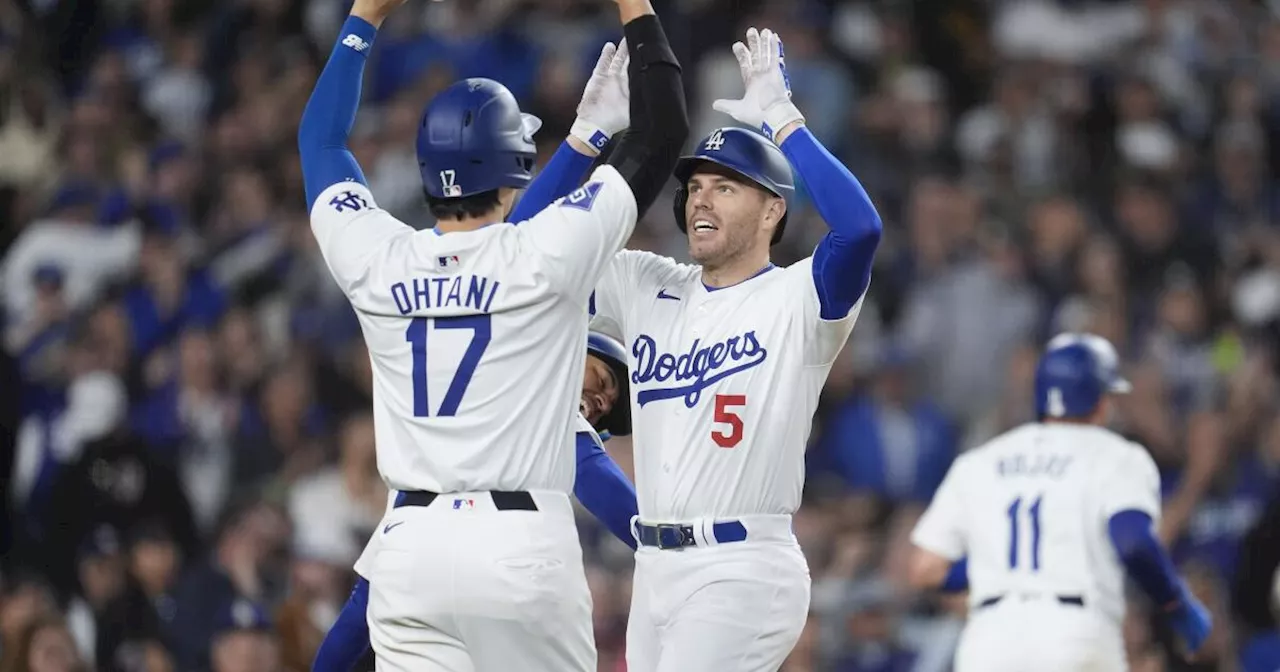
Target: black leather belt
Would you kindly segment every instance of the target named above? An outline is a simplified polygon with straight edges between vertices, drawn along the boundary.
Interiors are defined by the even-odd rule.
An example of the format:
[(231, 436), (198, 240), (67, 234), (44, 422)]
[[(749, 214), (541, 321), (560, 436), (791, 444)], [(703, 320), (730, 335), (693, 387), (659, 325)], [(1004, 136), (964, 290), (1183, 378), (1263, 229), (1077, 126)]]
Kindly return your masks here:
[[(1084, 599), (1080, 596), (1056, 595), (1054, 598), (1061, 604), (1080, 607), (1084, 607)], [(982, 600), (977, 606), (978, 609), (994, 606), (1004, 599), (1006, 595), (999, 595)]]
[[(489, 494), (496, 509), (500, 511), (518, 510), (533, 511), (539, 511), (531, 494), (526, 491), (490, 491)], [(431, 505), (441, 494), (428, 491), (400, 491), (395, 499), (394, 509), (406, 506), (418, 506), (423, 507)]]

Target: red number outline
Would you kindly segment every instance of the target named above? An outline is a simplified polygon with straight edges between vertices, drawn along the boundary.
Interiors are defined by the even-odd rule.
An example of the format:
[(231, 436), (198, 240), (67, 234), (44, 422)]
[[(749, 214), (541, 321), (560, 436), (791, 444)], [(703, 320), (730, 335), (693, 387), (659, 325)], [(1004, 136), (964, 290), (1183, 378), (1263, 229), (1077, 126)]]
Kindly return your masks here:
[(742, 441), (744, 432), (744, 425), (740, 414), (726, 410), (732, 406), (745, 406), (747, 402), (747, 395), (728, 395), (716, 394), (715, 398), (714, 413), (714, 423), (729, 425), (729, 431), (715, 430), (711, 431), (711, 438), (721, 448), (730, 449), (735, 447)]

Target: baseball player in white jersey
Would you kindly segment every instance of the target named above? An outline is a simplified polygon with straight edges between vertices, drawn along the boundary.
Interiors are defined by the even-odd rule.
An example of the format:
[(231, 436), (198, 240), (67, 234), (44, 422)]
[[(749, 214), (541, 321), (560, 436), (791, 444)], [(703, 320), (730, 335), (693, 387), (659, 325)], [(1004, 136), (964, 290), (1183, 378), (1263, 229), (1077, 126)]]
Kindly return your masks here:
[[(813, 414), (830, 367), (850, 335), (869, 281), (872, 259), (880, 237), (881, 221), (858, 181), (804, 128), (803, 117), (792, 103), (778, 36), (750, 29), (745, 43), (734, 44), (746, 87), (744, 99), (714, 104), (754, 130), (723, 127), (704, 139), (673, 171), (680, 185), (673, 210), (680, 229), (687, 234), (694, 266), (644, 252), (623, 251), (609, 265), (592, 299), (593, 328), (615, 335), (629, 347), (638, 515), (636, 569), (627, 637), (628, 671), (776, 671), (799, 638), (809, 608), (810, 580), (807, 565), (792, 531), (792, 515), (799, 506), (804, 477), (803, 460)], [(770, 263), (770, 246), (780, 238), (794, 194), (793, 167), (804, 181), (816, 207), (831, 229), (811, 257), (783, 269)]]
[(575, 420), (586, 348), (589, 291), (658, 193), (688, 133), (679, 68), (648, 0), (617, 0), (627, 39), (634, 46), (629, 64), (633, 123), (609, 163), (597, 168), (584, 186), (517, 226), (504, 223), (518, 192), (532, 179), (537, 119), (521, 113), (511, 93), (493, 80), (468, 79), (446, 88), (427, 105), (416, 147), (429, 208), (438, 222), (433, 230), (416, 231), (378, 208), (346, 144), (357, 104), (365, 59), (383, 19), (404, 0), (357, 0), (303, 114), (298, 139), (313, 230), (327, 265), (359, 317), (372, 362), (378, 467), (397, 497), (399, 534), (384, 535), (370, 569), (369, 632), (380, 670), (595, 670), (589, 596), (569, 496), (573, 485)]
[(1129, 384), (1119, 376), (1115, 349), (1103, 338), (1087, 334), (1063, 334), (1050, 342), (1037, 368), (1035, 388), (1038, 422), (1020, 426), (958, 457), (913, 532), (914, 554), (909, 574), (918, 586), (962, 588), (967, 579), (971, 614), (955, 655), (956, 672), (1108, 672), (1128, 669), (1121, 628), (1126, 609), (1125, 578), (1130, 577), (1148, 594), (1193, 653), (1203, 644), (1210, 627), (1208, 615), (1177, 576), (1153, 531), (1160, 516), (1160, 480), (1155, 464), (1144, 448), (1106, 429), (1111, 394), (1128, 392)]

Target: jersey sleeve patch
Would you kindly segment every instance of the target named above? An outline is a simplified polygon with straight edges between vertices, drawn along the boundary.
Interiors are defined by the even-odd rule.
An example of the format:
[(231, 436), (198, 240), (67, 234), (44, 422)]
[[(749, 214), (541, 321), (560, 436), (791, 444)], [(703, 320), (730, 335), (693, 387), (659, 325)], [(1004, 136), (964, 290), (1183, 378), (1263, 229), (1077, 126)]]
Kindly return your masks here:
[(590, 212), (594, 206), (601, 190), (603, 186), (603, 182), (599, 181), (593, 181), (577, 189), (564, 197), (560, 203), (560, 207), (580, 209), (585, 212)]
[(349, 189), (336, 194), (328, 201), (327, 205), (337, 213), (355, 213), (370, 209), (370, 204), (361, 194)]

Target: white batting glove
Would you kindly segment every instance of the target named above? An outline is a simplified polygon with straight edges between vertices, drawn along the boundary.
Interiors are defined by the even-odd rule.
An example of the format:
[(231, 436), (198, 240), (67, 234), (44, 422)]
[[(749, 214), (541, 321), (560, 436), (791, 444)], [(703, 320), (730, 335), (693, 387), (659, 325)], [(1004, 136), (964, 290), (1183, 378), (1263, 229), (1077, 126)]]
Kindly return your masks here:
[(627, 71), (629, 56), (626, 43), (624, 38), (616, 47), (613, 43), (606, 43), (588, 82), (577, 110), (577, 118), (570, 130), (570, 135), (580, 140), (599, 153), (614, 135), (629, 127), (629, 84)]
[(785, 65), (783, 46), (779, 37), (769, 29), (759, 32), (753, 27), (746, 32), (746, 44), (737, 41), (733, 46), (733, 51), (738, 61), (745, 86), (745, 95), (739, 100), (720, 99), (713, 102), (713, 109), (730, 115), (740, 122), (759, 129), (772, 141), (777, 131), (796, 121), (804, 122), (804, 117), (791, 100), (790, 84)]

